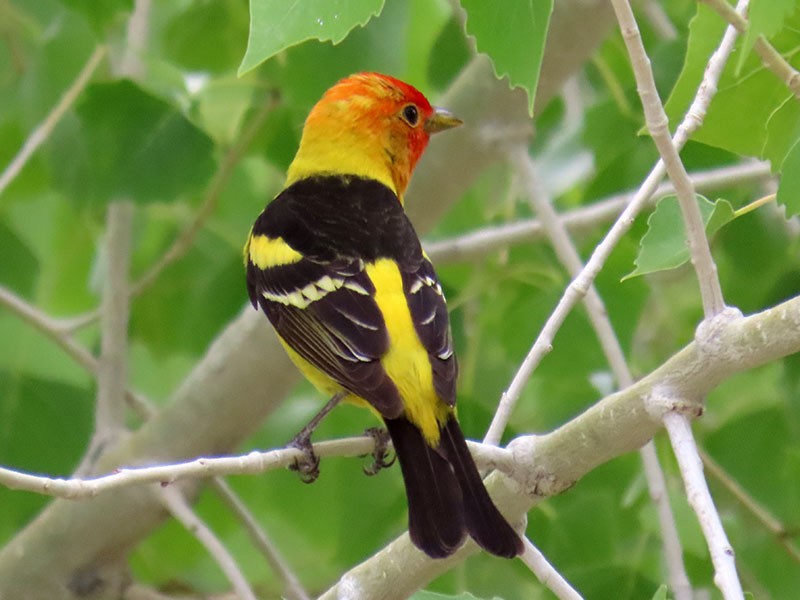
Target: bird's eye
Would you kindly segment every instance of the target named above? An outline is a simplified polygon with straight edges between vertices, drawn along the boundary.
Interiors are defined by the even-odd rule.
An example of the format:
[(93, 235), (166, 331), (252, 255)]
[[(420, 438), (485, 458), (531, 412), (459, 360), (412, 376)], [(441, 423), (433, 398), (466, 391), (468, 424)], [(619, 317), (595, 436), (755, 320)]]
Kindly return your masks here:
[(402, 113), (402, 117), (407, 123), (413, 127), (417, 125), (419, 118), (419, 112), (416, 106), (411, 103), (403, 108)]

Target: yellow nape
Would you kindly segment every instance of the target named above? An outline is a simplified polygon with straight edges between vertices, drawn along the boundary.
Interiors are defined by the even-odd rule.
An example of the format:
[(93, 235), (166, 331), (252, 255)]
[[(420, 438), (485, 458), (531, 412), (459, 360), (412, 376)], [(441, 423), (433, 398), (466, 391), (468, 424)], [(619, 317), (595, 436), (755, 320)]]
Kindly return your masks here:
[(281, 238), (270, 238), (265, 235), (252, 235), (248, 241), (245, 250), (250, 261), (259, 268), (262, 269), (299, 262), (303, 257), (301, 254), (292, 248)]
[(376, 288), (375, 300), (384, 316), (390, 340), (390, 349), (381, 360), (383, 367), (398, 389), (402, 398), (407, 418), (421, 430), (427, 442), (433, 446), (438, 445), (441, 426), (445, 423), (452, 409), (438, 397), (433, 384), (433, 375), (428, 353), (417, 335), (403, 289), (401, 275), (395, 262), (389, 259), (380, 259), (374, 263), (367, 265), (366, 271)]
[(397, 194), (391, 171), (388, 167), (385, 158), (381, 160), (374, 159), (362, 148), (355, 148), (351, 145), (342, 145), (323, 141), (322, 143), (304, 143), (288, 169), (286, 183), (287, 187), (300, 180), (317, 175), (349, 175), (378, 181)]
[(308, 117), (296, 156), (288, 168), (286, 186), (309, 177), (319, 175), (348, 175), (379, 181), (398, 195), (405, 190), (398, 190), (395, 179), (397, 167), (392, 156), (388, 152), (385, 128), (379, 125), (380, 115), (372, 111), (364, 98), (357, 96), (347, 100), (319, 103)]

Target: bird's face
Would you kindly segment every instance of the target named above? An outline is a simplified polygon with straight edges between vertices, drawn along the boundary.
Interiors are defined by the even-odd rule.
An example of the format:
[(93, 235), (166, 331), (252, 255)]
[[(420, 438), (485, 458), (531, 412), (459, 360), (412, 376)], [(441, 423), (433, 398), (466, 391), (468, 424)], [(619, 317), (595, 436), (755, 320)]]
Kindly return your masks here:
[(318, 146), (314, 139), (323, 139), (334, 145), (343, 165), (352, 163), (355, 155), (363, 168), (351, 167), (351, 171), (357, 174), (364, 172), (379, 179), (384, 179), (377, 173), (384, 173), (391, 183), (398, 196), (402, 197), (415, 166), (427, 146), (431, 134), (460, 125), (460, 121), (445, 110), (432, 107), (424, 95), (410, 85), (388, 76), (374, 73), (360, 73), (342, 80), (330, 89), (312, 110), (306, 122), (301, 144)]

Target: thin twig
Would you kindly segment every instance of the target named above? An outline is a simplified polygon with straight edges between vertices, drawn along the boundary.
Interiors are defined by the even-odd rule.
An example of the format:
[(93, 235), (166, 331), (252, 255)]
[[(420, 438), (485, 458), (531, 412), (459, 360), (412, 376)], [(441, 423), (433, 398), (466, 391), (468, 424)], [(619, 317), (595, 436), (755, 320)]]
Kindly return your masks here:
[(142, 58), (148, 40), (151, 4), (151, 0), (135, 0), (134, 9), (128, 21), (127, 27), (125, 48), (118, 69), (118, 76), (138, 80), (145, 76), (145, 65)]
[(685, 225), (692, 263), (696, 271), (706, 318), (711, 318), (723, 312), (725, 305), (715, 263), (711, 254), (703, 220), (695, 195), (694, 188), (670, 136), (667, 117), (659, 97), (649, 59), (646, 53), (633, 12), (627, 0), (611, 0), (613, 5), (628, 52), (645, 115), (646, 125), (664, 163), (670, 179), (674, 185)]
[(43, 121), (30, 134), (18, 152), (0, 176), (0, 196), (19, 173), (36, 150), (49, 136), (60, 120), (88, 84), (94, 72), (106, 54), (107, 48), (103, 45), (98, 45), (94, 50), (72, 84), (65, 92), (59, 101)]
[(674, 595), (675, 600), (691, 600), (694, 596), (691, 583), (686, 572), (683, 560), (683, 549), (678, 533), (676, 523), (669, 500), (664, 473), (659, 462), (654, 444), (652, 440), (641, 448), (640, 453), (643, 463), (649, 494), (656, 508), (661, 529), (669, 585)]
[(777, 193), (772, 193), (761, 197), (734, 211), (734, 218), (738, 218), (766, 205), (776, 201)]
[(108, 206), (102, 258), (103, 262), (103, 280), (101, 304), (101, 348), (96, 370), (97, 398), (94, 419), (94, 430), (89, 447), (75, 473), (76, 477), (92, 474), (94, 465), (103, 452), (125, 429), (125, 393), (127, 385), (127, 351), (129, 310), (128, 293), (128, 271), (130, 259), (133, 206), (129, 201), (115, 201)]
[[(796, 98), (800, 99), (800, 72), (793, 68), (765, 38), (761, 35), (755, 40), (753, 48), (759, 55), (765, 67), (774, 73), (783, 82)], [(724, 0), (697, 0), (707, 4), (741, 33), (745, 32), (749, 26), (745, 13), (738, 8), (734, 9)]]
[(223, 478), (214, 476), (211, 480), (211, 486), (243, 525), (255, 544), (261, 551), (274, 571), (280, 578), (284, 585), (284, 593), (282, 597), (288, 600), (310, 600), (310, 597), (289, 565), (282, 556), (275, 545), (245, 505)]
[(715, 571), (714, 581), (726, 600), (743, 600), (744, 596), (736, 570), (734, 552), (726, 535), (703, 474), (703, 469), (692, 433), (689, 418), (678, 412), (668, 412), (664, 415), (663, 420), (678, 462), (686, 491), (687, 499), (697, 515), (708, 545)]
[[(455, 237), (426, 243), (425, 248), (430, 257), (438, 264), (479, 259), (489, 253), (513, 245), (543, 238), (545, 234), (541, 221), (536, 217), (501, 225), (479, 228)], [(759, 161), (748, 161), (741, 164), (692, 173), (690, 176), (696, 189), (705, 192), (767, 180), (773, 177), (768, 163)], [(570, 232), (580, 232), (596, 228), (601, 223), (615, 219), (635, 195), (635, 189), (606, 197), (560, 215), (561, 220)], [(674, 193), (674, 186), (668, 181), (659, 185), (648, 199), (647, 206), (652, 200)]]
[[(500, 439), (524, 386), (538, 363), (551, 348), (551, 341), (569, 312), (583, 296), (600, 271), (616, 245), (631, 227), (636, 216), (656, 190), (666, 171), (663, 160), (659, 160), (626, 206), (602, 241), (597, 246), (579, 274), (567, 288), (542, 329), (539, 336), (523, 362), (508, 389), (503, 395), (486, 437), (491, 444)], [(673, 141), (676, 151), (680, 150), (692, 134), (701, 124), (707, 108), (716, 92), (718, 81), (735, 41), (736, 31), (729, 26), (720, 45), (710, 59), (703, 78), (693, 102), (676, 132)], [(740, 0), (739, 9), (746, 9), (747, 0)]]
[(229, 581), (240, 600), (258, 600), (231, 554), (217, 537), (192, 509), (179, 489), (175, 487), (168, 487), (157, 491), (161, 496), (164, 505), (174, 518), (184, 526), (206, 549), (221, 569)]
[[(0, 306), (4, 306), (48, 338), (59, 347), (80, 366), (96, 378), (98, 374), (99, 364), (98, 359), (87, 350), (65, 331), (60, 321), (56, 321), (3, 286), (0, 286)], [(145, 418), (153, 415), (155, 410), (145, 398), (127, 388), (124, 393), (125, 399), (140, 417)]]
[(785, 549), (787, 553), (796, 563), (800, 564), (800, 549), (794, 544), (789, 539), (793, 532), (774, 516), (750, 494), (703, 449), (699, 448), (701, 458), (706, 471), (721, 485), (750, 513), (774, 536), (776, 541)]
[(124, 429), (125, 415), (124, 393), (127, 380), (127, 335), (129, 312), (128, 281), (131, 247), (131, 234), (133, 214), (133, 205), (128, 201), (118, 201), (109, 204), (105, 237), (105, 266), (103, 292), (101, 304), (101, 341), (100, 360), (97, 378), (98, 391), (95, 421), (95, 435), (101, 432), (113, 432)]
[(523, 538), (525, 549), (524, 553), (520, 557), (521, 561), (526, 564), (536, 576), (540, 582), (553, 592), (558, 599), (563, 600), (582, 600), (582, 597), (547, 560), (545, 556), (527, 538)]
[(672, 40), (677, 39), (678, 33), (676, 28), (663, 6), (656, 0), (641, 0), (639, 4), (649, 24), (662, 39), (667, 40)]
[[(10, 489), (22, 490), (65, 499), (86, 499), (111, 490), (146, 483), (170, 484), (186, 479), (206, 478), (216, 476), (262, 473), (291, 465), (304, 454), (292, 446), (263, 452), (252, 451), (248, 455), (199, 458), (185, 462), (157, 466), (134, 468), (118, 468), (111, 474), (85, 479), (65, 479), (40, 476), (0, 467), (0, 484)], [(315, 443), (313, 447), (315, 454), (321, 458), (332, 456), (345, 457), (361, 457), (374, 451), (374, 440), (370, 435)], [(497, 469), (505, 472), (511, 470), (513, 461), (510, 453), (505, 449), (469, 441), (468, 444), (477, 464), (481, 467)]]
[[(565, 225), (560, 219), (544, 189), (538, 182), (533, 161), (529, 155), (526, 147), (521, 146), (511, 153), (511, 160), (528, 198), (540, 220), (559, 259), (572, 277), (576, 277), (583, 267), (580, 256), (570, 237)], [(641, 453), (651, 497), (656, 504), (664, 541), (669, 579), (677, 600), (691, 600), (692, 592), (683, 561), (682, 550), (678, 539), (677, 528), (667, 495), (658, 492), (664, 489), (664, 477), (651, 441)], [(618, 388), (625, 388), (633, 384), (633, 379), (617, 336), (610, 321), (603, 300), (592, 284), (587, 291), (584, 303), (593, 329), (616, 380)]]
[[(118, 468), (114, 473), (88, 479), (63, 479), (38, 476), (0, 467), (0, 483), (5, 487), (69, 499), (80, 499), (91, 498), (107, 491), (136, 484), (149, 483), (170, 484), (184, 479), (237, 474), (261, 473), (290, 465), (295, 460), (302, 457), (302, 452), (292, 448), (283, 448), (266, 452), (253, 452), (243, 456), (200, 458), (187, 462), (168, 465), (138, 468)], [(372, 451), (374, 444), (371, 438), (360, 437), (314, 444), (314, 452), (321, 457), (332, 455), (343, 456), (361, 456)]]

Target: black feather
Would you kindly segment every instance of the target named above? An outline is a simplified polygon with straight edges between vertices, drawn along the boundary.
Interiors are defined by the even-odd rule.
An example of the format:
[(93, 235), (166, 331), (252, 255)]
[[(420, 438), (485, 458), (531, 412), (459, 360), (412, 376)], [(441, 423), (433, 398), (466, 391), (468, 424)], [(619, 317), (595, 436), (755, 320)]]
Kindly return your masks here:
[(489, 496), (471, 455), (462, 432), (454, 416), (451, 416), (441, 431), (440, 448), (452, 467), (463, 497), (466, 529), (475, 542), (489, 553), (506, 558), (512, 558), (522, 553), (524, 549), (521, 539), (498, 510)]
[(432, 558), (441, 558), (449, 556), (463, 543), (466, 533), (461, 489), (447, 460), (427, 444), (418, 428), (403, 417), (396, 419), (384, 419), (402, 469), (408, 502), (409, 533), (413, 543)]

